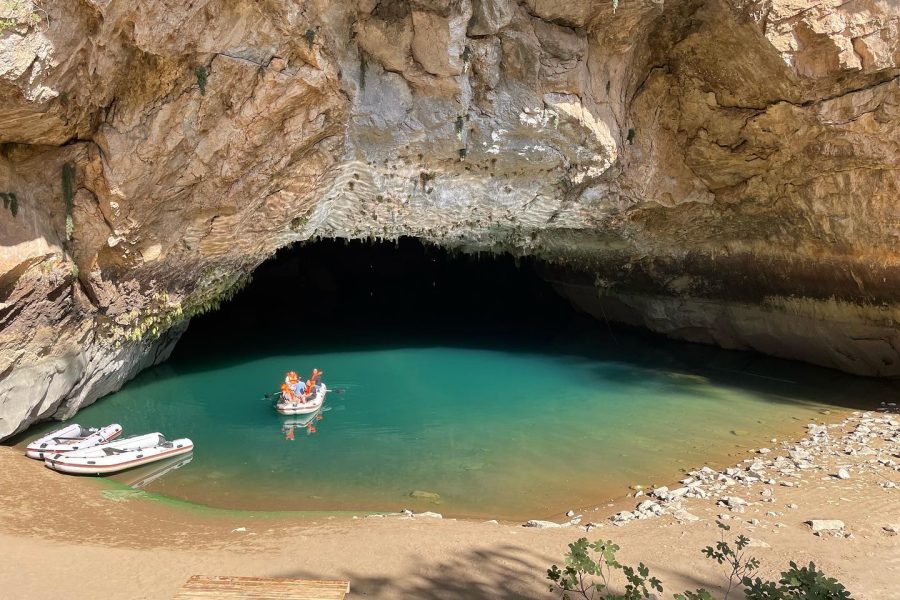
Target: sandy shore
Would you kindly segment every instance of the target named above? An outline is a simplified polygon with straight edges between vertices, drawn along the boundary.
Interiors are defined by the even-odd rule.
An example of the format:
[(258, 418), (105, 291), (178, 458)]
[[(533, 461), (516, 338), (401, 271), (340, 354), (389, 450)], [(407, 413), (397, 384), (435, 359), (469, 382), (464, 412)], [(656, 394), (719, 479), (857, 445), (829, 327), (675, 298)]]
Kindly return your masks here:
[[(724, 581), (717, 566), (700, 555), (701, 548), (718, 540), (715, 518), (723, 514), (736, 536), (739, 532), (753, 539), (753, 552), (762, 562), (761, 575), (774, 577), (792, 560), (802, 563), (812, 560), (847, 586), (856, 598), (878, 600), (900, 597), (900, 537), (884, 527), (900, 523), (900, 416), (875, 412), (855, 415), (826, 428), (810, 427), (810, 437), (754, 454), (731, 470), (694, 478), (687, 496), (662, 492), (582, 510), (579, 524), (545, 529), (523, 527), (518, 523), (495, 523), (422, 517), (278, 516), (187, 509), (119, 492), (90, 479), (59, 476), (7, 446), (0, 448), (0, 597), (37, 599), (67, 597), (74, 588), (101, 598), (169, 598), (191, 574), (210, 574), (349, 578), (353, 597), (388, 598), (551, 598), (543, 580), (547, 566), (560, 562), (568, 544), (579, 537), (614, 539), (622, 548), (621, 559), (645, 562), (664, 583), (666, 594), (700, 586), (716, 589)], [(814, 535), (806, 522), (814, 519), (837, 519), (845, 522), (842, 533)], [(639, 517), (616, 526), (609, 517), (624, 512)], [(635, 512), (636, 504), (649, 500), (642, 511)], [(844, 468), (849, 479), (835, 476)], [(598, 525), (586, 533), (589, 521)], [(738, 499), (722, 505), (724, 498)]]

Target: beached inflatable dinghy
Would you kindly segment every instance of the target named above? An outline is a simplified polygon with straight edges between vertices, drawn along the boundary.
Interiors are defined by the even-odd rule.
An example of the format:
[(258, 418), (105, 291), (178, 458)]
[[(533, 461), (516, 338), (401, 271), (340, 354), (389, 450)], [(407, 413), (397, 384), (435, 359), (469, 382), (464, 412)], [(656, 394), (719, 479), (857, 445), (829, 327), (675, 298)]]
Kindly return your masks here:
[(315, 386), (314, 391), (310, 398), (305, 402), (294, 401), (283, 393), (279, 395), (278, 401), (276, 404), (276, 409), (280, 414), (287, 415), (298, 415), (314, 413), (322, 406), (327, 392), (327, 388), (323, 382)]
[(86, 428), (75, 423), (49, 433), (31, 442), (26, 448), (26, 457), (42, 460), (47, 456), (59, 453), (66, 453), (107, 443), (121, 435), (123, 428), (118, 424), (111, 424), (101, 428)]
[(191, 452), (194, 446), (190, 439), (184, 438), (168, 441), (159, 432), (129, 438), (83, 450), (52, 455), (45, 458), (45, 465), (57, 471), (74, 474), (96, 475), (113, 473)]

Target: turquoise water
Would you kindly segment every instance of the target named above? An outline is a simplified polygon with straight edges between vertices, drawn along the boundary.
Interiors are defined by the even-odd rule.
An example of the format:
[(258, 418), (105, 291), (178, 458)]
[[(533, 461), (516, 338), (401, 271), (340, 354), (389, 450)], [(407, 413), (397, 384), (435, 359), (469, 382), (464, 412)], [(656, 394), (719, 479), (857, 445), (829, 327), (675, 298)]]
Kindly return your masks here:
[[(435, 510), (451, 515), (493, 518), (536, 518), (624, 494), (628, 485), (677, 480), (680, 469), (729, 459), (729, 454), (768, 443), (770, 437), (797, 432), (829, 406), (827, 388), (814, 381), (798, 382), (725, 371), (728, 379), (753, 382), (756, 387), (744, 387), (685, 372), (582, 354), (451, 347), (414, 347), (268, 356), (246, 361), (223, 361), (201, 357), (173, 362), (147, 371), (121, 391), (79, 412), (76, 421), (89, 426), (119, 421), (127, 434), (159, 430), (171, 437), (191, 437), (197, 447), (191, 462), (147, 484), (145, 490), (216, 507), (269, 510)], [(314, 366), (325, 369), (325, 382), (333, 389), (313, 427), (295, 426), (293, 439), (287, 439), (293, 417), (279, 416), (261, 394), (277, 387), (286, 369), (308, 372)], [(143, 478), (151, 469), (115, 476), (129, 484)], [(416, 490), (437, 494), (440, 498), (410, 498)]]
[[(672, 483), (686, 469), (708, 464), (720, 467), (746, 457), (748, 449), (772, 444), (769, 439), (798, 435), (810, 420), (836, 418), (840, 410), (895, 399), (897, 387), (798, 364), (621, 331), (577, 314), (526, 261), (519, 265), (509, 257), (455, 257), (408, 239), (395, 244), (319, 243), (288, 250), (256, 270), (253, 284), (216, 312), (194, 320), (169, 362), (144, 372), (118, 392), (79, 412), (74, 421), (86, 426), (120, 422), (128, 435), (161, 430), (167, 437), (192, 437), (196, 447), (192, 459), (143, 468), (114, 476), (115, 480), (174, 498), (220, 508), (260, 510), (435, 510), (450, 516), (520, 519), (544, 517), (622, 496), (632, 484)], [(331, 391), (321, 412), (309, 424), (277, 414), (263, 395), (278, 388), (287, 369), (306, 375), (315, 367), (323, 370)], [(41, 424), (16, 440), (22, 444), (57, 424)]]

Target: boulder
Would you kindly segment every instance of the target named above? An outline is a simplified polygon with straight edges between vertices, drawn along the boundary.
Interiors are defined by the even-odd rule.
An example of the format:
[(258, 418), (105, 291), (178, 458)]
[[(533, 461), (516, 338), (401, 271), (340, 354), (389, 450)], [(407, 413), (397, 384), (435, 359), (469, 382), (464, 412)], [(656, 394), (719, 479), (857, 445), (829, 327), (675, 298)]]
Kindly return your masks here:
[(542, 529), (555, 528), (559, 528), (563, 526), (558, 523), (549, 521), (539, 520), (528, 520), (523, 526), (525, 527)]
[(829, 532), (843, 532), (845, 525), (843, 521), (839, 520), (815, 520), (815, 519), (806, 522), (814, 533)]

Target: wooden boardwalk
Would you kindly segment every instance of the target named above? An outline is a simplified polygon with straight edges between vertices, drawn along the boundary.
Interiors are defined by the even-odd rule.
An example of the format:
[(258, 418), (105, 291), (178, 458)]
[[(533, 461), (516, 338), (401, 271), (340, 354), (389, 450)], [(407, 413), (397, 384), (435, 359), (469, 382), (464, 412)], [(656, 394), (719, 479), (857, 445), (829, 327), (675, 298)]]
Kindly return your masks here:
[(308, 580), (300, 579), (194, 575), (190, 578), (175, 596), (173, 600), (190, 600), (219, 598), (226, 599), (249, 599), (258, 600), (262, 599), (281, 600), (343, 600), (349, 592), (349, 580)]

